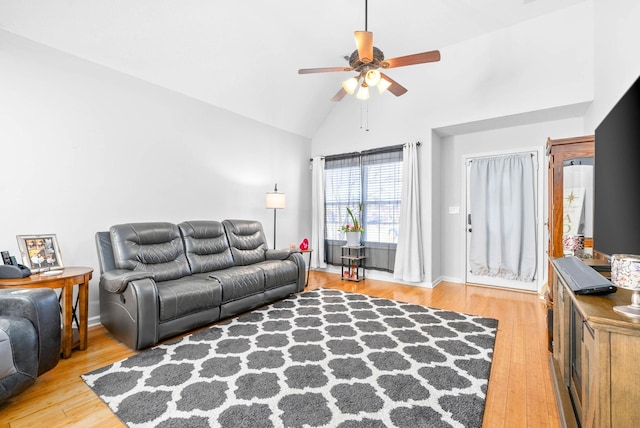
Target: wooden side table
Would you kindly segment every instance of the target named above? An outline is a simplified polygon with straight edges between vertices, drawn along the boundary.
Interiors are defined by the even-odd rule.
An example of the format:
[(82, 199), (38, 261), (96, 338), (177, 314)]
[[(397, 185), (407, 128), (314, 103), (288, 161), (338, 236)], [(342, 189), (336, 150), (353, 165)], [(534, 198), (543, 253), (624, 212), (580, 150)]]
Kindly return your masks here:
[(88, 290), (89, 282), (92, 277), (93, 269), (88, 267), (65, 267), (60, 274), (47, 276), (45, 272), (33, 274), (26, 278), (8, 279), (0, 279), (0, 288), (41, 288), (62, 289), (61, 296), (62, 330), (62, 343), (61, 352), (63, 358), (70, 358), (73, 346), (73, 322), (76, 314), (73, 302), (73, 286), (78, 284), (78, 296), (76, 304), (78, 311), (76, 322), (79, 334), (79, 350), (86, 350), (88, 341)]
[(306, 275), (305, 287), (308, 286), (310, 269), (311, 258), (311, 254), (313, 251), (313, 249), (309, 248), (311, 249), (304, 250), (300, 250), (302, 254), (308, 253), (309, 254), (308, 263), (306, 267), (307, 270)]

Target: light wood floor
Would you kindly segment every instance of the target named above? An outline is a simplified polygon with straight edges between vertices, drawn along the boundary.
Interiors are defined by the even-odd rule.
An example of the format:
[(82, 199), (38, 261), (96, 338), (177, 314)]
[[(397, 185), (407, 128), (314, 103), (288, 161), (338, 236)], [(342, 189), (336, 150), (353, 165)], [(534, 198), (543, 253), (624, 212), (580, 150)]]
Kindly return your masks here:
[[(560, 427), (547, 360), (545, 305), (536, 295), (460, 284), (443, 283), (432, 289), (397, 284), (369, 279), (358, 283), (340, 280), (339, 275), (311, 272), (309, 288), (328, 287), (498, 319), (499, 323), (484, 418), (483, 427)], [(34, 386), (4, 405), (0, 405), (0, 428), (33, 427), (119, 427), (123, 426), (107, 407), (81, 380), (80, 375), (127, 357), (135, 353), (111, 337), (101, 325), (89, 328), (89, 348), (85, 351), (74, 351), (70, 359), (62, 360), (54, 369), (40, 377)]]

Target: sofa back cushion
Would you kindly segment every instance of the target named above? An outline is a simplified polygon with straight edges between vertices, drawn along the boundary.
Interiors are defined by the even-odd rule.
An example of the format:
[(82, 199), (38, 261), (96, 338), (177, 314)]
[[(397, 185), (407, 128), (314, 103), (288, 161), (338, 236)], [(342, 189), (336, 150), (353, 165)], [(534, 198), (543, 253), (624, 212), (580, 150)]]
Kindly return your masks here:
[(226, 232), (235, 266), (243, 266), (248, 265), (266, 260), (266, 251), (268, 247), (265, 235), (261, 223), (257, 221), (243, 220), (224, 220), (223, 225)]
[(150, 222), (146, 223), (131, 223), (112, 226), (110, 232), (116, 268), (137, 271), (153, 272), (155, 281), (163, 281), (180, 278), (190, 274), (189, 266), (185, 255), (183, 242), (177, 225), (165, 222)]
[(233, 259), (227, 238), (222, 223), (215, 221), (190, 221), (177, 224), (184, 240), (185, 250), (187, 259), (191, 268), (191, 273), (201, 273), (214, 271), (224, 269), (234, 265)]

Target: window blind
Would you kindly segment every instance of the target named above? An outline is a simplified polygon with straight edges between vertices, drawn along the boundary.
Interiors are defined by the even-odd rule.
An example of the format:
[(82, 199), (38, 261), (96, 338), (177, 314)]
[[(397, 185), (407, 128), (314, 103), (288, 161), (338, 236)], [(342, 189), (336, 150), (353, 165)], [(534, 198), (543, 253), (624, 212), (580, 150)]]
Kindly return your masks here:
[(325, 157), (325, 251), (326, 263), (340, 265), (341, 247), (345, 242), (344, 233), (340, 231), (341, 227), (352, 222), (345, 208), (357, 209), (362, 203), (361, 222), (365, 230), (363, 240), (366, 247), (366, 268), (392, 271), (395, 260), (395, 251), (398, 235), (402, 177), (402, 146), (395, 146), (361, 152)]

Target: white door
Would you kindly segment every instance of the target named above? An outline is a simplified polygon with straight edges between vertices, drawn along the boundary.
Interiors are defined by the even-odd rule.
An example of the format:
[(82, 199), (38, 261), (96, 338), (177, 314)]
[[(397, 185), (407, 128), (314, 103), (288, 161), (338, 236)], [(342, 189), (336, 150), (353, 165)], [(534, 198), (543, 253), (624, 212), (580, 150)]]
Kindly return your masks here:
[(466, 215), (465, 219), (466, 237), (466, 261), (465, 265), (466, 279), (466, 283), (507, 288), (526, 291), (537, 292), (540, 288), (542, 272), (541, 266), (543, 257), (540, 242), (542, 242), (540, 234), (542, 229), (539, 224), (541, 205), (541, 199), (538, 194), (539, 184), (542, 180), (538, 159), (540, 155), (538, 148), (531, 150), (525, 150), (534, 157), (535, 183), (534, 195), (536, 203), (536, 233), (537, 247), (536, 251), (537, 265), (535, 279), (534, 281), (525, 281), (511, 280), (498, 277), (476, 275), (472, 274), (469, 261), (469, 251), (471, 238), (473, 231), (473, 214), (470, 208), (470, 179), (471, 161), (475, 158), (506, 155), (516, 153), (496, 153), (477, 155), (470, 155), (465, 159), (466, 183)]

